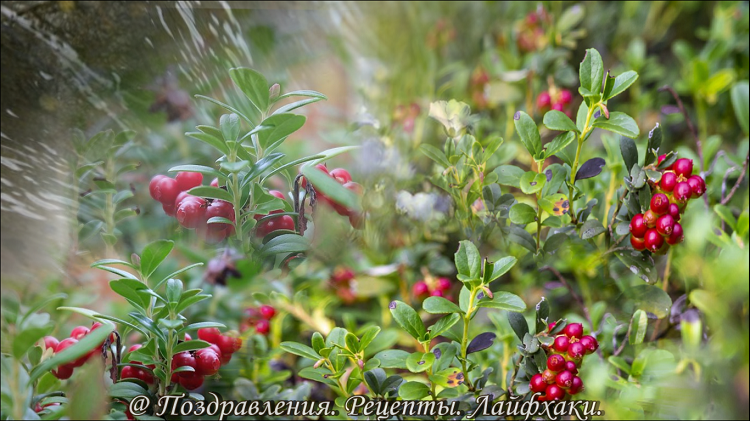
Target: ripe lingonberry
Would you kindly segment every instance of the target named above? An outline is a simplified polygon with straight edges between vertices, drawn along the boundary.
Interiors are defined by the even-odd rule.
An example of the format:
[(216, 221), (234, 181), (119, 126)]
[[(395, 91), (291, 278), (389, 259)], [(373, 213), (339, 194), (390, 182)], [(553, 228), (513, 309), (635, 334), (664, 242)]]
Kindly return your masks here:
[(186, 191), (201, 185), (203, 178), (203, 174), (196, 172), (179, 172), (175, 178), (178, 188), (182, 191)]
[(537, 373), (532, 376), (529, 383), (530, 388), (532, 392), (537, 393), (544, 393), (547, 388), (547, 384), (543, 379), (541, 374)]
[(565, 370), (575, 375), (578, 374), (578, 368), (574, 361), (566, 361), (565, 366)]
[(657, 215), (662, 215), (666, 214), (669, 210), (669, 206), (670, 202), (666, 195), (661, 193), (659, 193), (652, 196), (650, 204), (650, 209)]
[(183, 227), (191, 229), (197, 228), (206, 222), (206, 208), (204, 199), (196, 197), (194, 198), (191, 197), (183, 199), (176, 211), (175, 216), (178, 221)]
[(341, 168), (337, 168), (332, 170), (331, 170), (329, 174), (332, 178), (336, 179), (342, 185), (351, 181), (352, 179), (350, 173), (346, 170)]
[(679, 182), (675, 187), (673, 193), (673, 197), (676, 202), (681, 205), (686, 203), (690, 199), (692, 195), (692, 190), (690, 186), (687, 182)]
[(449, 290), (451, 287), (451, 282), (448, 278), (442, 277), (437, 279), (435, 287), (440, 290), (445, 291)]
[(155, 175), (151, 180), (149, 184), (149, 190), (150, 194), (153, 199), (159, 201), (161, 196), (157, 196), (158, 192), (157, 186), (160, 181), (164, 178), (166, 178), (166, 176), (162, 175), (158, 174), (160, 175)]
[(637, 214), (632, 218), (629, 226), (630, 232), (633, 236), (639, 238), (643, 238), (647, 230), (647, 226), (645, 225), (644, 216), (643, 214)]
[(574, 360), (578, 360), (582, 358), (585, 354), (586, 350), (584, 347), (584, 345), (579, 342), (573, 342), (569, 347), (567, 352), (570, 358)]
[(548, 331), (550, 332), (555, 328), (556, 324), (556, 322), (551, 322), (548, 326)]
[(700, 197), (705, 193), (706, 189), (705, 182), (703, 178), (697, 175), (691, 175), (687, 180), (688, 185), (690, 185), (692, 194), (690, 198), (696, 198)]
[(575, 376), (572, 381), (571, 387), (568, 389), (568, 393), (572, 395), (576, 394), (583, 390), (584, 386), (582, 381), (579, 376)]
[[(315, 168), (323, 172), (329, 176), (329, 172), (325, 164), (316, 164)], [(301, 187), (306, 189), (307, 185), (307, 181), (305, 177), (304, 176), (301, 180)]]
[(219, 182), (218, 178), (215, 178), (211, 181), (210, 186), (215, 187), (219, 187)]
[(565, 390), (556, 385), (552, 384), (547, 388), (546, 393), (546, 400), (551, 401), (558, 400), (562, 400), (565, 395)]
[(222, 336), (218, 328), (199, 328), (197, 334), (198, 332), (198, 338), (207, 342), (214, 344), (216, 344), (221, 336)]
[(220, 349), (222, 354), (230, 354), (235, 352), (241, 348), (242, 341), (240, 338), (222, 335), (216, 344)]
[(664, 243), (664, 238), (660, 235), (656, 229), (649, 229), (646, 234), (645, 238), (644, 238), (647, 251), (648, 250), (654, 252), (658, 251)]
[(174, 204), (174, 209), (178, 208), (181, 203), (184, 199), (189, 197), (191, 198), (195, 198), (196, 196), (191, 195), (185, 191), (181, 191), (176, 197), (173, 206)]
[(231, 361), (232, 355), (231, 353), (222, 353), (220, 356), (221, 364), (224, 365), (228, 364)]
[(571, 338), (580, 338), (583, 334), (583, 327), (581, 323), (571, 323), (566, 325), (562, 332), (568, 337)]
[[(195, 357), (191, 353), (187, 351), (183, 351), (173, 356), (171, 366), (172, 370), (182, 367), (186, 366), (195, 369), (197, 368), (197, 362)], [(179, 378), (185, 375), (190, 371), (183, 371), (178, 373), (177, 373)]]
[(129, 353), (139, 349), (143, 347), (143, 345), (141, 344), (135, 344), (130, 347), (129, 347), (127, 352)]
[(547, 91), (543, 91), (538, 95), (537, 100), (537, 107), (540, 109), (544, 109), (550, 106), (551, 100), (550, 94)]
[(565, 365), (565, 360), (563, 356), (559, 354), (553, 354), (548, 357), (547, 364), (548, 369), (554, 372), (558, 372), (564, 369)]
[(59, 366), (56, 370), (52, 370), (52, 374), (60, 380), (64, 380), (70, 378), (72, 375), (74, 370), (74, 366), (69, 363)]
[(559, 387), (564, 388), (568, 388), (572, 385), (572, 381), (575, 376), (574, 375), (574, 374), (568, 371), (561, 371), (556, 377), (556, 383)]
[[(214, 200), (207, 208), (205, 214), (206, 221), (213, 217), (222, 217), (234, 222), (235, 218), (234, 206), (231, 203), (221, 200)], [(217, 232), (227, 230), (232, 225), (225, 223), (210, 223), (207, 230)]]
[(43, 344), (44, 342), (45, 349), (50, 348), (54, 352), (59, 344), (59, 340), (56, 338), (52, 336), (45, 336), (43, 339)]
[(558, 102), (554, 103), (553, 103), (551, 107), (552, 110), (561, 111), (563, 111), (563, 104)]
[(184, 336), (184, 341), (191, 341), (192, 339), (191, 335), (190, 335), (187, 333), (185, 333)]
[(70, 334), (70, 338), (79, 339), (80, 339), (90, 332), (89, 328), (88, 328), (84, 326), (77, 326), (72, 330)]
[(444, 292), (441, 290), (434, 289), (430, 292), (430, 296), (441, 297), (445, 296), (444, 295)]
[[(658, 216), (655, 212), (650, 209), (643, 214), (643, 221), (647, 228), (651, 228), (655, 227), (656, 222), (658, 218)], [(645, 233), (644, 236), (645, 238)]]
[(565, 89), (564, 89), (560, 91), (559, 97), (559, 101), (564, 105), (565, 105), (569, 104), (572, 100), (572, 94), (569, 90)]
[(672, 172), (665, 172), (662, 176), (660, 183), (660, 188), (666, 192), (672, 192), (678, 181), (676, 174)]
[(548, 369), (544, 370), (542, 374), (542, 377), (545, 383), (550, 384), (554, 383), (556, 377), (556, 373), (548, 368)]
[[(55, 350), (55, 353), (58, 353), (71, 346), (78, 343), (78, 339), (74, 338), (67, 338), (62, 341), (60, 341)], [(69, 363), (73, 368), (79, 367), (85, 363), (88, 358), (88, 355), (84, 355), (76, 360)]]
[(680, 220), (680, 209), (678, 205), (674, 203), (670, 203), (669, 212), (669, 216), (670, 214), (673, 218), (676, 223)]
[(656, 224), (656, 229), (659, 234), (665, 237), (671, 235), (675, 222), (671, 215), (666, 214), (659, 217)]
[(693, 161), (689, 159), (685, 158), (681, 158), (676, 160), (673, 166), (674, 172), (678, 175), (687, 178), (691, 176), (693, 171)]
[(262, 305), (259, 310), (260, 314), (264, 319), (269, 320), (274, 317), (276, 313), (275, 309), (271, 306), (266, 305)]
[(672, 234), (665, 240), (669, 245), (673, 245), (681, 243), (684, 239), (684, 233), (683, 228), (680, 223), (675, 223), (673, 229)]
[(631, 246), (637, 251), (642, 251), (646, 249), (645, 239), (632, 236), (630, 238)]
[(256, 333), (263, 335), (267, 335), (270, 331), (270, 325), (268, 321), (266, 320), (260, 320), (256, 323), (255, 327)]
[(595, 352), (598, 348), (598, 341), (593, 337), (589, 335), (582, 336), (579, 342), (583, 345), (587, 352), (587, 353), (591, 353)]
[(350, 281), (354, 278), (355, 274), (350, 268), (341, 267), (337, 267), (333, 272), (331, 279), (334, 283), (342, 283)]
[(349, 221), (351, 226), (356, 229), (362, 229), (364, 221), (363, 214), (358, 212), (350, 212), (348, 216)]
[(188, 390), (194, 390), (198, 388), (203, 384), (204, 380), (203, 376), (199, 375), (195, 373), (191, 373), (189, 374), (185, 373), (185, 375), (179, 377), (179, 384)]
[(422, 281), (418, 281), (420, 282), (415, 283), (412, 289), (413, 295), (417, 297), (420, 297), (429, 294), (429, 287), (426, 282)]
[(178, 186), (176, 180), (165, 176), (159, 180), (155, 187), (154, 198), (159, 201), (163, 204), (170, 204), (174, 203), (175, 199), (180, 192), (181, 191)]
[(212, 349), (207, 348), (196, 351), (197, 371), (199, 375), (210, 376), (217, 373), (221, 365), (220, 356)]
[(554, 349), (559, 352), (563, 352), (567, 351), (570, 341), (568, 337), (563, 335), (559, 335), (561, 336), (556, 337), (554, 341), (553, 346)]

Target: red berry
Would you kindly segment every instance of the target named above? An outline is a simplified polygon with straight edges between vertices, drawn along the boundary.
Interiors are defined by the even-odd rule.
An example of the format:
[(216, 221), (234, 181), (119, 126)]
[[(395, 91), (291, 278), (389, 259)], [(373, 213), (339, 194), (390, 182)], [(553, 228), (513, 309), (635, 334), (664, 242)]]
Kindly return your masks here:
[(129, 353), (137, 350), (143, 347), (143, 345), (141, 344), (135, 344), (130, 347), (129, 347), (127, 352)]
[(141, 379), (144, 383), (148, 384), (152, 384), (154, 381), (154, 376), (149, 372), (143, 369), (137, 368), (136, 367), (135, 374), (136, 378)]
[(537, 100), (537, 107), (540, 109), (544, 109), (550, 106), (551, 101), (551, 97), (547, 91), (543, 91), (538, 95)]
[(170, 204), (174, 203), (175, 199), (180, 192), (178, 185), (176, 180), (165, 176), (159, 180), (155, 187), (155, 192), (153, 196), (156, 200), (160, 201), (163, 204)]
[(158, 189), (157, 191), (157, 186), (160, 181), (164, 178), (166, 178), (166, 176), (162, 175), (158, 174), (160, 175), (155, 175), (151, 180), (149, 184), (149, 190), (151, 197), (155, 200), (159, 201), (159, 197), (157, 195)]
[(652, 196), (650, 204), (650, 209), (657, 215), (663, 215), (669, 212), (669, 205), (670, 203), (668, 198), (665, 194), (659, 193)]
[(210, 376), (217, 373), (221, 365), (220, 356), (210, 348), (206, 348), (196, 351), (197, 370), (198, 374), (205, 376)]
[(645, 225), (644, 216), (643, 214), (637, 214), (632, 218), (629, 226), (630, 232), (633, 236), (639, 238), (643, 238), (647, 230), (647, 226)]
[(59, 340), (52, 336), (45, 336), (43, 339), (43, 344), (44, 342), (45, 349), (50, 348), (51, 348), (54, 353), (56, 349), (59, 344)]
[[(329, 174), (327, 167), (326, 168), (325, 164), (318, 164), (314, 167), (321, 171), (325, 173), (325, 174)], [(307, 184), (307, 182), (306, 178), (303, 177), (301, 181), (301, 186), (302, 188), (306, 188)]]
[[(192, 367), (194, 370), (197, 369), (197, 362), (196, 358), (187, 351), (183, 351), (173, 356), (171, 367), (173, 371), (180, 367)], [(182, 377), (188, 375), (189, 371), (184, 371), (176, 373), (178, 377)]]
[(568, 354), (570, 358), (574, 360), (578, 360), (584, 356), (586, 351), (584, 345), (579, 342), (574, 342), (569, 346), (568, 350)]
[(444, 293), (442, 290), (434, 289), (430, 292), (430, 296), (441, 297), (445, 296), (444, 295)]
[(565, 370), (575, 375), (578, 374), (578, 369), (574, 361), (566, 361), (565, 366)]
[[(215, 200), (207, 207), (205, 216), (207, 221), (208, 220), (213, 217), (222, 217), (234, 222), (235, 218), (234, 206), (230, 203), (222, 200)], [(211, 231), (216, 232), (225, 230), (231, 226), (231, 225), (224, 223), (212, 223), (208, 225), (208, 230)]]
[(71, 331), (70, 338), (79, 339), (80, 339), (90, 332), (89, 328), (88, 328), (84, 326), (77, 326)]
[(556, 383), (559, 387), (567, 389), (567, 388), (571, 387), (573, 378), (575, 377), (574, 374), (568, 371), (563, 371), (556, 375)]
[(645, 250), (646, 246), (645, 243), (645, 239), (632, 236), (631, 237), (630, 239), (631, 245), (636, 251), (641, 251)]
[(450, 290), (451, 286), (451, 282), (448, 278), (442, 277), (437, 279), (436, 284), (436, 288), (442, 291), (446, 291)]
[(215, 178), (211, 181), (210, 186), (215, 187), (219, 187), (219, 182), (218, 178)]
[(130, 378), (136, 378), (136, 373), (135, 375), (136, 368), (131, 366), (126, 366), (122, 368), (120, 377), (123, 379)]
[(203, 376), (193, 373), (189, 375), (180, 376), (179, 380), (179, 384), (188, 390), (194, 390), (198, 388), (203, 384), (204, 380)]
[[(668, 155), (664, 154), (659, 156), (657, 165), (660, 165), (666, 157)], [(669, 171), (673, 170), (674, 166), (674, 162), (673, 164), (663, 170)]]
[(197, 228), (206, 222), (206, 208), (204, 199), (196, 197), (197, 198), (187, 198), (182, 201), (175, 214), (176, 218), (181, 225), (186, 228), (191, 229)]
[(658, 218), (658, 215), (650, 209), (643, 214), (643, 221), (647, 228), (651, 228), (655, 227), (656, 222)]
[[(70, 337), (72, 338), (67, 338), (60, 342), (56, 348), (54, 353), (58, 353), (71, 346), (78, 343), (78, 339)], [(75, 368), (75, 367), (79, 367), (85, 363), (88, 359), (88, 355), (84, 355), (76, 360), (68, 363), (70, 365)]]
[(256, 333), (263, 335), (267, 335), (270, 331), (270, 325), (268, 321), (266, 320), (261, 320), (256, 323), (255, 327)]
[(276, 313), (275, 309), (271, 306), (266, 305), (262, 305), (259, 310), (260, 314), (264, 319), (268, 320), (272, 319), (275, 315)]
[(544, 370), (542, 374), (542, 377), (545, 383), (550, 384), (555, 383), (556, 373), (548, 368), (548, 369)]
[(218, 328), (199, 328), (197, 334), (198, 332), (198, 338), (205, 341), (213, 344), (217, 344), (219, 340), (222, 336)]
[(673, 245), (681, 243), (684, 239), (684, 232), (682, 227), (680, 223), (675, 223), (673, 229), (672, 234), (665, 240), (669, 245)]
[(235, 352), (241, 348), (242, 341), (240, 338), (222, 335), (216, 344), (220, 349), (222, 354), (230, 354)]
[(205, 350), (211, 350), (215, 352), (218, 356), (221, 356), (221, 352), (220, 348), (216, 345), (215, 344), (211, 344), (208, 348), (205, 348)]
[(654, 252), (658, 251), (664, 243), (664, 238), (660, 235), (656, 229), (649, 229), (646, 234), (645, 238), (644, 238), (647, 251), (648, 250)]
[(416, 283), (415, 283), (412, 289), (413, 295), (417, 297), (420, 297), (429, 294), (429, 286), (424, 281), (420, 281)]
[[(89, 331), (92, 332), (102, 326), (102, 323), (100, 322), (93, 322), (91, 327)], [(114, 332), (112, 332), (109, 336), (110, 342), (114, 343), (116, 340), (116, 336)]]
[(347, 282), (353, 279), (355, 275), (351, 269), (347, 268), (337, 267), (334, 271), (331, 278), (334, 283), (342, 283)]
[(220, 358), (222, 366), (227, 364), (231, 361), (232, 355), (231, 353), (222, 353), (220, 356)]
[(691, 193), (691, 198), (696, 198), (700, 197), (704, 194), (706, 190), (706, 186), (705, 182), (701, 176), (695, 175), (691, 175), (687, 180), (688, 185), (690, 185), (692, 194)]
[(273, 196), (283, 200), (285, 200), (285, 195), (281, 192), (277, 190), (269, 190), (269, 194), (273, 195)]
[(563, 335), (560, 335), (555, 338), (553, 345), (554, 349), (559, 352), (565, 352), (570, 344), (570, 340), (567, 336)]
[(563, 109), (563, 104), (559, 102), (555, 102), (557, 103), (553, 103), (551, 107), (552, 110), (562, 111)]
[(656, 229), (659, 234), (666, 237), (672, 233), (675, 222), (670, 214), (663, 215), (657, 220)]
[(556, 326), (556, 322), (551, 322), (548, 326), (548, 331), (551, 332), (554, 328)]
[(679, 182), (675, 187), (673, 193), (673, 197), (678, 204), (685, 204), (691, 197), (693, 192), (690, 186), (687, 182)]
[(196, 196), (191, 195), (185, 191), (181, 191), (176, 197), (174, 203), (174, 209), (178, 208), (182, 201), (187, 198), (196, 198)]
[(355, 212), (351, 212), (348, 217), (349, 221), (351, 225), (354, 229), (362, 229), (364, 221), (363, 216), (362, 218), (362, 213)]
[(203, 178), (203, 174), (196, 172), (179, 172), (175, 178), (178, 188), (182, 191), (186, 191), (201, 185)]
[(681, 216), (680, 213), (680, 209), (678, 205), (674, 203), (670, 203), (669, 211), (669, 215), (671, 215), (675, 222), (679, 221)]
[(558, 372), (564, 369), (565, 365), (565, 360), (563, 356), (559, 354), (553, 354), (548, 357), (547, 364), (548, 369), (554, 372)]
[(291, 216), (287, 215), (285, 215), (277, 219), (278, 220), (277, 225), (275, 230), (284, 230), (295, 231), (295, 225), (294, 220)]
[(595, 338), (589, 335), (586, 335), (581, 338), (579, 342), (583, 345), (587, 352), (587, 353), (591, 353), (595, 352), (598, 348), (599, 344)]
[(74, 367), (72, 364), (68, 363), (69, 364), (64, 364), (56, 368), (56, 370), (52, 370), (52, 374), (59, 379), (63, 380), (67, 379), (71, 377), (73, 373)]
[(563, 330), (563, 332), (567, 337), (571, 338), (580, 338), (583, 334), (583, 327), (581, 323), (571, 323), (567, 324)]
[(678, 175), (687, 178), (691, 176), (693, 171), (693, 161), (689, 159), (685, 158), (681, 158), (676, 160), (673, 166), (674, 172)]
[(563, 389), (558, 386), (553, 384), (548, 387), (546, 391), (546, 398), (548, 401), (561, 400), (565, 397), (565, 393), (564, 389)]
[(191, 341), (192, 339), (191, 335), (190, 335), (187, 333), (185, 333), (184, 336), (184, 341)]
[(559, 99), (562, 104), (565, 105), (569, 104), (572, 100), (572, 93), (568, 90), (564, 89), (560, 91)]
[(665, 172), (662, 176), (660, 183), (660, 188), (666, 192), (672, 192), (678, 181), (676, 174), (672, 172)]
[(541, 374), (537, 373), (532, 376), (529, 383), (531, 391), (537, 393), (544, 393), (547, 388), (547, 384), (544, 380)]
[(330, 171), (329, 175), (333, 178), (337, 180), (342, 185), (351, 181), (352, 179), (350, 173), (346, 170), (341, 168), (337, 168)]
[(584, 386), (582, 381), (579, 376), (575, 376), (572, 381), (571, 387), (568, 389), (568, 393), (572, 395), (576, 394), (583, 390)]

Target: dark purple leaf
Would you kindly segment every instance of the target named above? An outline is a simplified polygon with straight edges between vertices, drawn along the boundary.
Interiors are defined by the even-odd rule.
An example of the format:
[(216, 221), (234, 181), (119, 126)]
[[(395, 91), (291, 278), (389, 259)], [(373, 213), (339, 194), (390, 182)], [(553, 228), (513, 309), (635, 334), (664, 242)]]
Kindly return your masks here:
[(492, 345), (495, 338), (496, 338), (496, 334), (491, 332), (486, 332), (480, 334), (473, 339), (470, 343), (467, 348), (467, 355), (476, 352), (481, 351), (488, 348)]
[(602, 172), (603, 167), (606, 163), (603, 158), (592, 158), (584, 163), (578, 171), (575, 178), (576, 181), (584, 179), (592, 178), (596, 176)]

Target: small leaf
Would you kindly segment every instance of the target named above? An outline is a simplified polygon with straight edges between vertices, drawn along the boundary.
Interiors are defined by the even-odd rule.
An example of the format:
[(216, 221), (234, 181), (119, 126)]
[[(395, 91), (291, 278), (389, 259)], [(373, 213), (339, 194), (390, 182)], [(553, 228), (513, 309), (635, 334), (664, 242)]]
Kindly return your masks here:
[(518, 203), (511, 207), (509, 217), (513, 223), (521, 225), (525, 225), (535, 221), (537, 218), (537, 213), (535, 209), (528, 205), (523, 203)]
[(736, 83), (731, 90), (731, 99), (737, 120), (739, 122), (744, 134), (747, 136), (749, 131), (749, 101), (749, 94), (750, 90), (748, 81), (744, 80)]
[(408, 370), (414, 373), (418, 373), (423, 372), (431, 368), (435, 360), (435, 355), (430, 352), (425, 353), (417, 352), (413, 352), (406, 360), (406, 366)]
[(429, 395), (430, 389), (426, 384), (414, 381), (404, 382), (406, 383), (401, 384), (398, 390), (399, 396), (404, 400), (410, 401), (413, 400), (420, 400), (425, 397)]
[(421, 319), (415, 310), (406, 303), (399, 301), (393, 301), (390, 306), (392, 315), (399, 325), (408, 333), (417, 340), (421, 340), (426, 333), (426, 329)]
[(316, 361), (322, 357), (313, 349), (305, 345), (295, 342), (287, 341), (280, 344), (281, 349), (287, 352), (306, 358)]
[(189, 341), (185, 341), (178, 344), (174, 347), (173, 351), (175, 354), (180, 352), (187, 351), (202, 349), (209, 347), (211, 344), (205, 341), (201, 340), (191, 340)]
[(652, 285), (639, 285), (627, 289), (626, 294), (636, 305), (640, 309), (653, 314), (660, 318), (668, 316), (672, 305), (672, 301), (668, 294), (659, 287)]
[(584, 163), (580, 168), (576, 174), (575, 181), (585, 179), (592, 178), (596, 176), (601, 173), (603, 168), (606, 163), (603, 158), (592, 158)]
[(468, 279), (479, 279), (481, 275), (481, 257), (477, 248), (471, 241), (464, 240), (460, 242), (458, 251), (454, 255), (455, 264), (459, 274), (462, 275)]
[(520, 180), (519, 185), (522, 191), (526, 194), (533, 194), (541, 190), (544, 186), (546, 182), (546, 178), (545, 174), (528, 171), (522, 176)]
[(599, 118), (593, 123), (593, 127), (600, 128), (606, 130), (634, 139), (638, 137), (640, 132), (637, 124), (633, 118), (626, 114), (621, 112), (611, 112), (609, 120), (603, 116)]
[(550, 130), (561, 131), (569, 131), (578, 132), (578, 129), (573, 121), (565, 114), (561, 111), (557, 110), (552, 110), (545, 113), (543, 120), (544, 125)]
[(191, 189), (187, 192), (191, 195), (205, 198), (218, 199), (231, 203), (233, 202), (233, 197), (231, 193), (226, 190), (220, 188), (208, 186), (199, 186)]
[(557, 136), (551, 141), (545, 145), (545, 157), (547, 158), (552, 156), (563, 150), (577, 138), (576, 133), (571, 131), (567, 131), (569, 132), (562, 133)]
[(410, 354), (406, 351), (397, 349), (388, 349), (380, 352), (373, 356), (374, 359), (379, 359), (381, 368), (402, 369), (406, 369), (406, 360)]
[(607, 230), (598, 219), (594, 218), (589, 218), (584, 224), (581, 230), (581, 238), (584, 240), (590, 239), (603, 233)]
[(526, 303), (518, 296), (509, 292), (503, 291), (493, 292), (493, 297), (491, 300), (483, 299), (478, 304), (479, 307), (491, 308), (505, 310), (513, 312), (523, 312), (526, 308)]
[(631, 70), (623, 73), (614, 78), (614, 82), (610, 90), (605, 91), (603, 100), (607, 100), (610, 99), (623, 92), (633, 84), (639, 77), (637, 72)]
[(536, 252), (536, 246), (535, 241), (531, 234), (521, 227), (517, 225), (511, 225), (507, 240), (512, 243), (516, 243), (521, 246), (525, 248), (533, 253)]
[[(439, 336), (445, 332), (458, 322), (462, 318), (458, 313), (454, 313), (444, 317), (440, 319), (434, 324), (429, 327), (430, 337), (434, 339), (435, 337)], [(463, 311), (460, 312), (463, 313)]]
[(522, 169), (516, 166), (510, 165), (501, 165), (493, 171), (498, 177), (497, 183), (503, 185), (520, 188), (520, 179), (524, 176), (526, 172)]
[(493, 342), (496, 337), (496, 334), (491, 332), (485, 332), (476, 336), (469, 344), (466, 351), (467, 355), (472, 353), (481, 351), (488, 348), (492, 346)]
[(239, 116), (236, 114), (225, 114), (220, 117), (220, 126), (223, 137), (225, 141), (231, 141), (233, 142), (237, 140), (239, 136), (240, 126)]
[(536, 124), (529, 115), (522, 111), (517, 111), (514, 117), (514, 121), (515, 127), (523, 144), (527, 150), (532, 156), (536, 156), (542, 150), (541, 143), (541, 138)]
[(274, 114), (263, 121), (261, 125), (265, 128), (258, 133), (258, 137), (260, 145), (264, 150), (270, 149), (287, 138), (291, 134), (298, 130), (304, 125), (306, 118), (303, 116), (292, 114)]
[(169, 254), (174, 246), (174, 242), (169, 240), (158, 240), (147, 245), (143, 250), (141, 257), (141, 272), (144, 278), (148, 279)]
[(629, 344), (634, 345), (641, 344), (645, 337), (648, 325), (648, 320), (646, 312), (642, 310), (636, 310), (631, 319), (629, 331), (630, 329)]
[(182, 165), (173, 167), (168, 170), (170, 172), (198, 172), (205, 175), (222, 180), (226, 180), (228, 178), (224, 174), (213, 168), (204, 166), (196, 165)]
[(519, 312), (508, 312), (507, 315), (510, 325), (513, 330), (518, 338), (523, 342), (525, 335), (529, 333), (529, 329), (528, 324), (525, 317)]
[(649, 133), (645, 159), (644, 166), (647, 166), (652, 163), (657, 161), (658, 156), (656, 151), (658, 151), (661, 145), (663, 136), (661, 127), (658, 121), (655, 126)]
[(360, 210), (359, 197), (352, 191), (344, 187), (335, 180), (317, 168), (309, 165), (303, 165), (301, 169), (302, 173), (315, 188), (323, 193), (334, 202), (346, 208), (356, 212)]
[(604, 75), (604, 70), (602, 58), (596, 49), (591, 48), (586, 50), (586, 54), (579, 68), (579, 73), (580, 85), (594, 95), (598, 95), (602, 87), (602, 82)]
[(620, 146), (621, 154), (625, 163), (625, 168), (629, 170), (633, 168), (633, 166), (637, 164), (639, 160), (638, 157), (638, 151), (634, 141), (627, 137), (621, 137), (620, 142)]
[(718, 204), (714, 206), (714, 210), (719, 216), (733, 231), (737, 231), (737, 221), (730, 209), (724, 205)]
[(296, 234), (283, 234), (273, 238), (263, 245), (258, 251), (260, 256), (268, 256), (276, 254), (282, 254), (299, 253), (307, 251), (309, 248), (309, 240), (306, 238)]
[(437, 163), (446, 168), (451, 166), (446, 157), (444, 152), (434, 146), (427, 144), (422, 143), (419, 147), (420, 151)]
[(485, 284), (488, 284), (493, 281), (497, 279), (509, 271), (517, 262), (517, 258), (513, 256), (507, 256), (502, 258), (493, 264), (493, 268), (491, 274), (485, 274)]
[(464, 313), (457, 305), (450, 301), (442, 297), (428, 297), (422, 304), (424, 310), (429, 313), (434, 314), (460, 313)]
[(268, 109), (269, 101), (269, 87), (266, 78), (260, 73), (252, 69), (246, 68), (234, 68), (229, 70), (229, 74), (235, 84), (245, 95), (257, 109), (260, 113), (264, 113)]
[(543, 198), (539, 200), (538, 205), (546, 212), (551, 215), (559, 216), (564, 215), (569, 213), (570, 208), (570, 204), (567, 198), (564, 194), (554, 194)]

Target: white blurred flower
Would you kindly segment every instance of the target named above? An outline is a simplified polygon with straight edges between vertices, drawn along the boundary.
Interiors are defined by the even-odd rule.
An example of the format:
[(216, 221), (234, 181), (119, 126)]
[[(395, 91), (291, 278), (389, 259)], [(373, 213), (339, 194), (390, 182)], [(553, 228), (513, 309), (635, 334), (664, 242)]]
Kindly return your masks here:
[(437, 194), (431, 193), (425, 193), (421, 192), (414, 195), (406, 191), (401, 191), (397, 194), (396, 201), (396, 208), (398, 212), (407, 215), (411, 218), (425, 222), (434, 219), (442, 218), (447, 210), (444, 198)]

